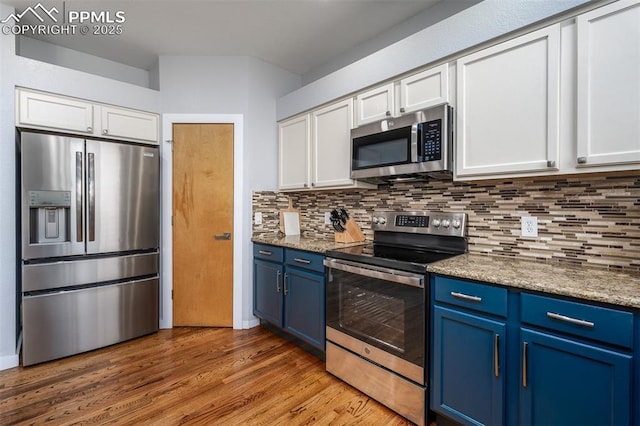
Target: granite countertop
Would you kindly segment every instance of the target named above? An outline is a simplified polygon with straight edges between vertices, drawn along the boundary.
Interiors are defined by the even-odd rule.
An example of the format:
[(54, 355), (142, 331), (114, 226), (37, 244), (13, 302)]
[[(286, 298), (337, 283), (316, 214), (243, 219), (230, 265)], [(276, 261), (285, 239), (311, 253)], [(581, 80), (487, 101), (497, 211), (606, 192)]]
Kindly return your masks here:
[(348, 243), (339, 243), (332, 240), (325, 240), (297, 235), (284, 236), (281, 234), (271, 234), (267, 235), (252, 236), (252, 242), (272, 245), (308, 251), (323, 254), (328, 250), (353, 246), (361, 245), (365, 242)]
[(640, 308), (640, 274), (609, 269), (569, 265), (540, 261), (526, 260), (469, 253), (431, 264), (426, 268), (429, 272), (501, 285), (511, 287), (565, 296), (635, 308)]

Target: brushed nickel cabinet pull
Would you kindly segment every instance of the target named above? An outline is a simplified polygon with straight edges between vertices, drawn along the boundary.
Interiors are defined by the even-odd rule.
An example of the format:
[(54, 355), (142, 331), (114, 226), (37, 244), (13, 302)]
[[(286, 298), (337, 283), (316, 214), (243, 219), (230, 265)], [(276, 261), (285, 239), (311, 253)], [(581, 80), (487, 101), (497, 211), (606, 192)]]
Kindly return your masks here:
[(547, 167), (550, 168), (554, 168), (556, 164), (556, 162), (552, 160), (548, 160), (547, 163)]
[(563, 315), (551, 312), (547, 312), (547, 317), (557, 320), (577, 325), (589, 328), (593, 328), (595, 325), (594, 323), (589, 321), (573, 318)]
[(495, 377), (499, 377), (500, 372), (499, 371), (499, 341), (500, 337), (497, 333), (494, 336), (494, 371)]
[(527, 351), (528, 353), (528, 344), (527, 342), (523, 342), (523, 346), (522, 351), (523, 351), (522, 358), (522, 384), (523, 388), (526, 388), (528, 384), (527, 370), (528, 356)]
[(401, 107), (400, 110), (401, 113), (405, 113), (405, 111), (406, 111), (404, 107)]
[(272, 252), (263, 250), (259, 250), (258, 253), (265, 256), (272, 256)]
[(386, 111), (385, 115), (387, 116), (391, 116), (391, 112), (390, 111)]
[(577, 163), (580, 164), (586, 164), (587, 162), (587, 157), (578, 157), (577, 159)]
[(306, 264), (310, 264), (312, 262), (309, 260), (297, 258), (294, 258), (294, 261), (300, 263)]
[(468, 295), (461, 293), (452, 291), (450, 294), (454, 297), (460, 299), (468, 301), (477, 302), (481, 302), (482, 298), (480, 297)]
[(279, 270), (277, 271), (276, 284), (276, 289), (277, 293), (279, 293), (281, 289), (280, 284), (281, 271)]
[(284, 295), (286, 296), (288, 295), (287, 282), (288, 278), (288, 274), (286, 273), (284, 274), (283, 287)]

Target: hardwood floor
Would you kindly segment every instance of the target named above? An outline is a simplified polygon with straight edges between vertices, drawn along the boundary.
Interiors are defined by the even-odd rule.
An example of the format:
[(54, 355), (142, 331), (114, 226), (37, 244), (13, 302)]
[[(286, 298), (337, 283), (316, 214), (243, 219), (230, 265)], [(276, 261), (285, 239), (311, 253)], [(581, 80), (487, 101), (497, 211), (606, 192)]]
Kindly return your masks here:
[(18, 367), (0, 372), (0, 425), (43, 424), (155, 424), (166, 425), (189, 424), (216, 425), (357, 425), (410, 425), (410, 422), (324, 371), (324, 362), (261, 327), (248, 330), (234, 330), (226, 328), (175, 328), (99, 350), (26, 368)]

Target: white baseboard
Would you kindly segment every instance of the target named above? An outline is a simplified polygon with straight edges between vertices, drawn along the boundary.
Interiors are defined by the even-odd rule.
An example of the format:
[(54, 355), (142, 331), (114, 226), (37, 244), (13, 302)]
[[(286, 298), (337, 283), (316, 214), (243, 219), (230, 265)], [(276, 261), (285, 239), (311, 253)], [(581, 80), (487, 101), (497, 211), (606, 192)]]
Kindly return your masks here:
[(242, 321), (244, 322), (242, 323), (243, 329), (249, 329), (255, 327), (259, 325), (259, 319), (255, 318), (251, 320)]
[(0, 370), (4, 370), (16, 367), (19, 365), (19, 357), (18, 353), (13, 355), (8, 355), (0, 356)]

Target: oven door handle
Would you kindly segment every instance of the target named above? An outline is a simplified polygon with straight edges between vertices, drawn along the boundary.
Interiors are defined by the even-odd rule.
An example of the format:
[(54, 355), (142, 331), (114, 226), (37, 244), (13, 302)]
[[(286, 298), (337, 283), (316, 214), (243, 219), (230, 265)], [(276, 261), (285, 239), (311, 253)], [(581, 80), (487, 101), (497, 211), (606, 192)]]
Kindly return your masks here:
[(323, 263), (327, 267), (331, 269), (335, 269), (363, 276), (379, 279), (396, 283), (420, 288), (424, 288), (424, 275), (413, 274), (401, 271), (378, 267), (370, 265), (363, 265), (359, 263), (343, 261), (334, 259), (325, 259)]

